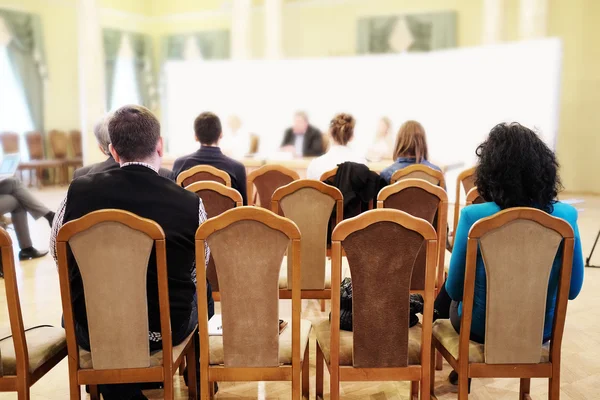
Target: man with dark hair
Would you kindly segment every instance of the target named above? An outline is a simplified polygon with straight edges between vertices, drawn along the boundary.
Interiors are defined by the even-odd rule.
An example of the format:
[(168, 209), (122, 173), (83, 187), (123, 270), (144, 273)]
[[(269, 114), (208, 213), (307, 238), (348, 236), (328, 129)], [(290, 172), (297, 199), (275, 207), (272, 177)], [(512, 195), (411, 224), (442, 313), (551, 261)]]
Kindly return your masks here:
[(232, 187), (240, 193), (243, 199), (243, 204), (247, 206), (246, 175), (246, 171), (243, 164), (231, 158), (224, 155), (219, 147), (219, 142), (222, 137), (222, 127), (219, 117), (213, 113), (209, 112), (203, 112), (194, 120), (194, 128), (196, 139), (201, 145), (200, 149), (193, 153), (179, 158), (175, 162), (173, 168), (173, 176), (177, 177), (180, 173), (198, 165), (209, 165), (226, 172), (230, 175), (232, 183)]
[(308, 117), (305, 112), (299, 111), (295, 113), (293, 126), (289, 128), (285, 131), (284, 138), (281, 146), (282, 150), (291, 152), (297, 157), (315, 157), (320, 156), (324, 153), (323, 138), (321, 132), (316, 128), (309, 124)]
[[(173, 344), (179, 344), (195, 330), (198, 321), (197, 316), (195, 249), (195, 233), (198, 226), (207, 218), (201, 198), (158, 175), (163, 153), (163, 143), (160, 134), (160, 123), (150, 111), (141, 106), (124, 106), (116, 111), (109, 122), (110, 143), (109, 149), (115, 161), (120, 164), (120, 168), (84, 176), (73, 181), (55, 219), (51, 241), (51, 251), (56, 260), (56, 235), (63, 224), (81, 217), (93, 211), (110, 208), (125, 210), (158, 223), (165, 232), (172, 334)], [(77, 340), (84, 349), (90, 350), (90, 346), (82, 279), (74, 256), (70, 255), (68, 261), (70, 270), (70, 280)], [(151, 352), (162, 348), (157, 285), (156, 256), (151, 254), (147, 275), (148, 295), (149, 339)], [(101, 385), (100, 390), (105, 400), (118, 399), (145, 399), (138, 384), (122, 385)], [(209, 316), (213, 315), (214, 309), (210, 285), (207, 281)], [(206, 260), (210, 253), (206, 247)]]

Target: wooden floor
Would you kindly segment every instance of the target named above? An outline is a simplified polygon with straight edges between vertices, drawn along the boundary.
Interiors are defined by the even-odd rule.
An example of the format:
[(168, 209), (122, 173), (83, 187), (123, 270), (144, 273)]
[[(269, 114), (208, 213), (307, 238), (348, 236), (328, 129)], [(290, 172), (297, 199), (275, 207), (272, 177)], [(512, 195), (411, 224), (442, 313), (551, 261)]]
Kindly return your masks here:
[[(578, 298), (569, 304), (563, 348), (562, 379), (562, 399), (600, 399), (600, 269), (587, 269), (583, 289)], [(16, 265), (24, 319), (26, 326), (34, 326), (40, 324), (60, 325), (61, 309), (57, 273), (52, 259), (49, 255), (41, 259), (25, 262)], [(289, 383), (221, 383), (217, 399), (291, 399)], [(343, 383), (341, 387), (342, 398), (355, 400), (362, 399), (382, 400), (393, 399), (408, 399), (409, 385), (404, 382), (374, 382), (370, 383)], [(68, 400), (67, 363), (63, 361), (32, 388), (32, 399)], [(473, 381), (471, 399), (518, 399), (518, 381), (509, 379), (478, 379)], [(600, 227), (600, 197), (585, 197), (586, 203), (577, 206), (582, 209), (579, 224), (585, 257), (589, 254), (593, 240)], [(441, 399), (456, 399), (456, 388), (448, 383), (449, 366), (445, 363), (444, 370), (436, 373), (436, 394)], [(35, 247), (47, 249), (50, 230), (44, 219), (35, 222), (31, 219), (30, 224)], [(46, 189), (38, 193), (41, 200), (54, 210), (65, 195), (65, 189)], [(0, 338), (9, 330), (3, 279), (0, 280)], [(547, 380), (534, 379), (532, 383), (532, 399), (547, 399)], [(305, 301), (303, 318), (315, 319), (328, 315), (321, 313), (316, 301)], [(311, 337), (311, 399), (314, 399), (315, 344)], [(187, 391), (181, 378), (176, 377), (176, 399), (187, 399)], [(145, 393), (150, 399), (162, 399), (162, 391), (156, 390)], [(290, 315), (289, 301), (282, 301), (282, 316)], [(0, 399), (15, 399), (17, 395), (2, 393)], [(600, 250), (591, 264), (600, 265)], [(325, 384), (325, 397), (328, 398), (328, 377), (326, 373)]]

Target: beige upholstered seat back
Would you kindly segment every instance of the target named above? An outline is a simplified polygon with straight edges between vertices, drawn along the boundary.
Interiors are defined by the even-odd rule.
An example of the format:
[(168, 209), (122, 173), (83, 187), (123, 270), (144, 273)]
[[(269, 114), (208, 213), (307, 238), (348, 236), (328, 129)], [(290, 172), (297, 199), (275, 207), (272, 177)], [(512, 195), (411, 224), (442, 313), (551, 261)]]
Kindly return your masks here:
[(254, 181), (254, 186), (256, 187), (257, 197), (256, 205), (269, 209), (271, 205), (272, 194), (280, 187), (284, 186), (294, 181), (294, 178), (279, 171), (275, 170), (271, 170), (266, 172), (263, 174), (256, 177)]
[[(321, 290), (325, 288), (325, 273), (327, 246), (327, 232), (331, 215), (335, 205), (335, 199), (315, 189), (306, 187), (281, 198), (280, 205), (284, 216), (295, 222), (302, 234), (301, 247), (302, 276), (301, 289)], [(291, 288), (292, 268), (292, 258), (288, 256), (288, 288)]]
[(69, 245), (77, 262), (83, 282), (90, 340), (93, 369), (134, 368), (150, 367), (149, 351), (148, 328), (147, 292), (146, 286), (148, 264), (154, 242), (148, 235), (117, 222), (102, 222), (74, 235), (69, 241)]
[(385, 221), (372, 224), (361, 230), (351, 233), (341, 244), (346, 253), (353, 281), (353, 366), (358, 367), (370, 368), (385, 367), (405, 367), (408, 363), (409, 294), (411, 277), (416, 257), (425, 241), (421, 235), (396, 223)]
[(487, 282), (485, 352), (486, 364), (496, 364), (539, 363), (541, 355), (548, 284), (554, 260), (562, 240), (562, 235), (531, 220), (515, 220), (484, 235), (480, 240), (480, 249), (485, 265)]
[(439, 179), (423, 171), (415, 171), (410, 173), (399, 178), (397, 181), (408, 179), (422, 179), (427, 181), (435, 185), (439, 185), (440, 183)]
[(288, 246), (289, 238), (281, 232), (273, 229), (258, 221), (243, 220), (234, 223), (210, 235), (207, 240), (213, 256), (219, 280), (223, 329), (224, 366), (229, 367), (274, 367), (279, 365), (279, 329), (278, 318), (279, 274), (282, 260)]
[[(384, 202), (384, 207), (403, 211), (413, 216), (424, 219), (434, 226), (434, 219), (438, 210), (440, 199), (436, 196), (419, 187), (409, 187), (391, 195)], [(419, 252), (412, 274), (411, 285), (411, 290), (423, 290), (425, 285), (426, 250), (424, 246)]]
[(206, 171), (200, 171), (202, 172), (197, 172), (193, 175), (187, 178), (182, 181), (182, 186), (185, 187), (193, 183), (203, 181), (214, 181), (225, 185), (226, 181), (220, 177), (210, 173)]

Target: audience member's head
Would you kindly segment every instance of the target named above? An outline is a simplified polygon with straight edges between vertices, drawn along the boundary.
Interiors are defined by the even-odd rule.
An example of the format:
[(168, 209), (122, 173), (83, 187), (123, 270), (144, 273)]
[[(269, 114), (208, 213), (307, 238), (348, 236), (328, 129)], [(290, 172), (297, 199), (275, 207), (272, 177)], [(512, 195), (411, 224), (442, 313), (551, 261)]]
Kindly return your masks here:
[(109, 146), (110, 142), (109, 129), (109, 123), (112, 113), (108, 113), (102, 117), (94, 127), (94, 134), (96, 138), (99, 147), (102, 152), (106, 155), (110, 155)]
[(352, 115), (344, 113), (340, 113), (333, 118), (330, 123), (330, 133), (335, 143), (339, 145), (346, 146), (353, 138), (354, 134), (355, 120)]
[(401, 157), (414, 158), (416, 163), (420, 163), (424, 160), (428, 160), (428, 150), (425, 131), (422, 125), (418, 121), (410, 120), (404, 123), (400, 128), (397, 135), (393, 156), (395, 161), (396, 160)]
[(391, 120), (387, 117), (382, 117), (379, 122), (378, 124), (377, 133), (377, 138), (385, 138), (389, 133), (391, 126)]
[(488, 138), (475, 150), (479, 160), (476, 172), (476, 179), (475, 183), (481, 196), (488, 202), (494, 202), (503, 209), (514, 207), (536, 207), (551, 213), (558, 193), (562, 188), (558, 172), (559, 165), (553, 151), (531, 130), (517, 123), (503, 123), (495, 126), (491, 131)]
[(122, 107), (115, 111), (109, 121), (110, 151), (116, 161), (120, 163), (131, 162), (146, 162), (159, 168), (163, 152), (162, 141), (160, 134), (160, 123), (150, 110), (144, 107), (136, 105), (128, 105)]
[(294, 114), (293, 131), (293, 133), (298, 135), (299, 134), (301, 135), (306, 133), (308, 126), (309, 122), (308, 121), (308, 117), (306, 113), (302, 111), (299, 111)]
[(194, 120), (194, 129), (197, 140), (204, 146), (212, 146), (217, 145), (222, 136), (222, 127), (221, 122), (218, 116), (211, 112), (203, 112)]

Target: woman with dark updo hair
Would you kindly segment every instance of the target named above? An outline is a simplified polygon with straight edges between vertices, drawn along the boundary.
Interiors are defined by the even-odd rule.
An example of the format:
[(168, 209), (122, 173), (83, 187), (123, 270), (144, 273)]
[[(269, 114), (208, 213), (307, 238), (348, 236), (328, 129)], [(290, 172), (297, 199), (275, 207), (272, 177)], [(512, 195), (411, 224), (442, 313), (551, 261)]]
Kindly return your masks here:
[[(570, 205), (558, 202), (557, 195), (562, 188), (558, 172), (559, 166), (554, 153), (533, 131), (517, 123), (507, 124), (503, 123), (494, 127), (487, 138), (477, 149), (478, 161), (475, 184), (486, 203), (468, 206), (462, 210), (456, 232), (448, 276), (446, 281), (435, 302), (436, 318), (449, 318), (456, 331), (460, 330), (461, 303), (463, 295), (466, 260), (467, 237), (471, 228), (477, 221), (493, 215), (502, 210), (517, 207), (533, 207), (565, 220), (572, 226), (575, 236), (575, 245), (569, 295), (569, 300), (576, 298), (582, 287), (584, 266), (580, 239), (577, 223), (577, 210)], [(482, 256), (478, 253), (475, 278), (475, 286), (471, 332), (471, 339), (483, 344), (485, 335), (486, 301), (486, 274)], [(556, 299), (561, 258), (560, 251), (555, 259), (549, 282), (544, 330), (544, 342), (550, 340)], [(451, 373), (450, 381), (456, 381), (457, 373)]]

